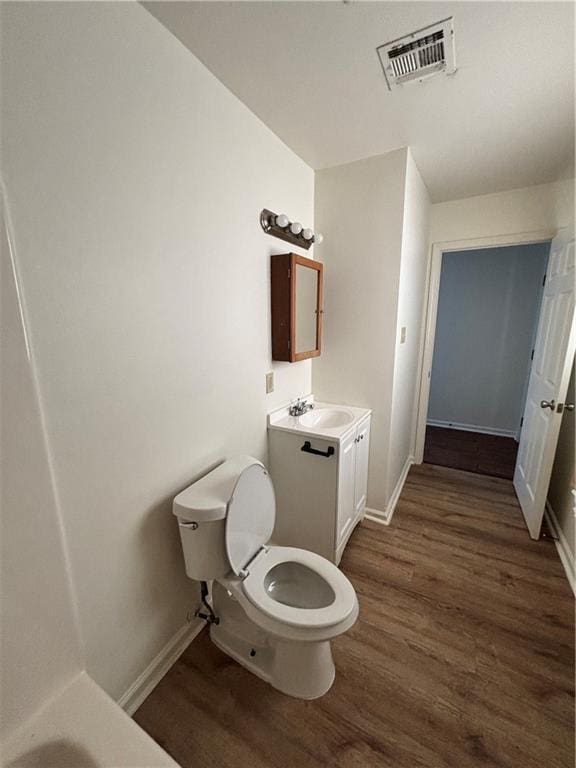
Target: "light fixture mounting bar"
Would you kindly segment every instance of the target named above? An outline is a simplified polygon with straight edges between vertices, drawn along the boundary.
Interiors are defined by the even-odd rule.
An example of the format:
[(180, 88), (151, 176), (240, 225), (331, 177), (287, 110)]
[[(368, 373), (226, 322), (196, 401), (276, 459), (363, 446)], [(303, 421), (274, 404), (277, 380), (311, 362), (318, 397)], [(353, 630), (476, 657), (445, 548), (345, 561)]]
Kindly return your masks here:
[(315, 238), (308, 239), (304, 238), (302, 232), (297, 235), (293, 234), (290, 230), (291, 221), (286, 227), (280, 227), (276, 222), (277, 214), (267, 209), (262, 209), (260, 216), (260, 223), (263, 229), (266, 233), (279, 238), (291, 244), (308, 250), (314, 242)]

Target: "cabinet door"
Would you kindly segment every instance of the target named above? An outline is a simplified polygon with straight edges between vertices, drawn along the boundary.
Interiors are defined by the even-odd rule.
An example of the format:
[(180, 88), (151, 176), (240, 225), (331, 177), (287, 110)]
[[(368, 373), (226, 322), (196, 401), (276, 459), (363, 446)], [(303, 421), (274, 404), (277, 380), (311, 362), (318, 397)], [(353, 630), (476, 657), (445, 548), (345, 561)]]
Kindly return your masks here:
[(336, 533), (336, 548), (347, 534), (355, 518), (355, 507), (354, 503), (355, 481), (356, 432), (340, 445), (338, 488), (338, 503)]
[(358, 426), (355, 448), (355, 466), (354, 489), (354, 517), (356, 518), (363, 513), (366, 503), (369, 454), (370, 426), (370, 419), (367, 419)]

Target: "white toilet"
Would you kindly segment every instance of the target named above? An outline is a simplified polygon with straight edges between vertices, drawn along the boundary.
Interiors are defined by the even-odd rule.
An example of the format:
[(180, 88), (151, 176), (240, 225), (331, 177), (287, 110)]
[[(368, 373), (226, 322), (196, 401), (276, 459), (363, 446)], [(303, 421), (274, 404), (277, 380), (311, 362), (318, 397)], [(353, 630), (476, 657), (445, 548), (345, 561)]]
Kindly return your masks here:
[(210, 635), (214, 643), (241, 664), (282, 692), (298, 698), (311, 699), (321, 696), (329, 690), (336, 675), (329, 641), (352, 627), (358, 615), (358, 601), (352, 584), (336, 566), (321, 556), (306, 550), (269, 544), (275, 521), (275, 498), (273, 484), (263, 464), (250, 456), (240, 456), (229, 460), (183, 491), (174, 499), (173, 510), (178, 519), (187, 573), (190, 578), (200, 581), (215, 580), (212, 592), (212, 607), (218, 623), (211, 622)]

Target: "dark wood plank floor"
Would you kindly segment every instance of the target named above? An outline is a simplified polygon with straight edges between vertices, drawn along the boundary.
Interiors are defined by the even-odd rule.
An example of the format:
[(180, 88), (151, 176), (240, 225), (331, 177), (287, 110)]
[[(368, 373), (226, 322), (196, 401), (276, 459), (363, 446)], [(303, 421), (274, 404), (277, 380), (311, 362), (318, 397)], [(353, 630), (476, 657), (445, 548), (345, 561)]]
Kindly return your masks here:
[(506, 479), (513, 479), (518, 448), (518, 444), (513, 438), (439, 427), (427, 426), (426, 433), (423, 462)]
[(337, 671), (335, 684), (325, 697), (311, 702), (297, 701), (274, 691), (212, 646), (205, 632), (193, 643), (136, 713), (135, 720), (185, 768), (385, 768), (466, 768), (492, 766), (507, 768), (574, 768), (574, 687), (573, 598), (552, 542), (534, 542), (528, 537), (509, 481), (427, 465), (412, 468), (390, 527), (364, 522), (353, 535), (341, 564), (359, 593), (360, 617), (355, 627), (332, 643)]

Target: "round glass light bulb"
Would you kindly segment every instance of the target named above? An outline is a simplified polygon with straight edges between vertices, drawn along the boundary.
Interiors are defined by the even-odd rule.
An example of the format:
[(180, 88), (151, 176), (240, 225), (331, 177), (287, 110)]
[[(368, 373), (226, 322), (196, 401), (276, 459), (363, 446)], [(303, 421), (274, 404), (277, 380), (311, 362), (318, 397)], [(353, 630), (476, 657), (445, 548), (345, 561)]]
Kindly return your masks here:
[(324, 238), (323, 234), (322, 233), (318, 233), (314, 235), (314, 240), (315, 244), (320, 244), (323, 242)]
[(305, 228), (302, 233), (303, 238), (306, 240), (310, 240), (312, 239), (314, 235), (313, 230), (309, 228)]
[(285, 214), (281, 214), (276, 216), (275, 222), (277, 226), (281, 228), (285, 228), (288, 226), (289, 222), (288, 218)]
[(290, 231), (295, 235), (299, 235), (302, 231), (303, 227), (301, 223), (297, 222), (295, 222), (290, 225)]

